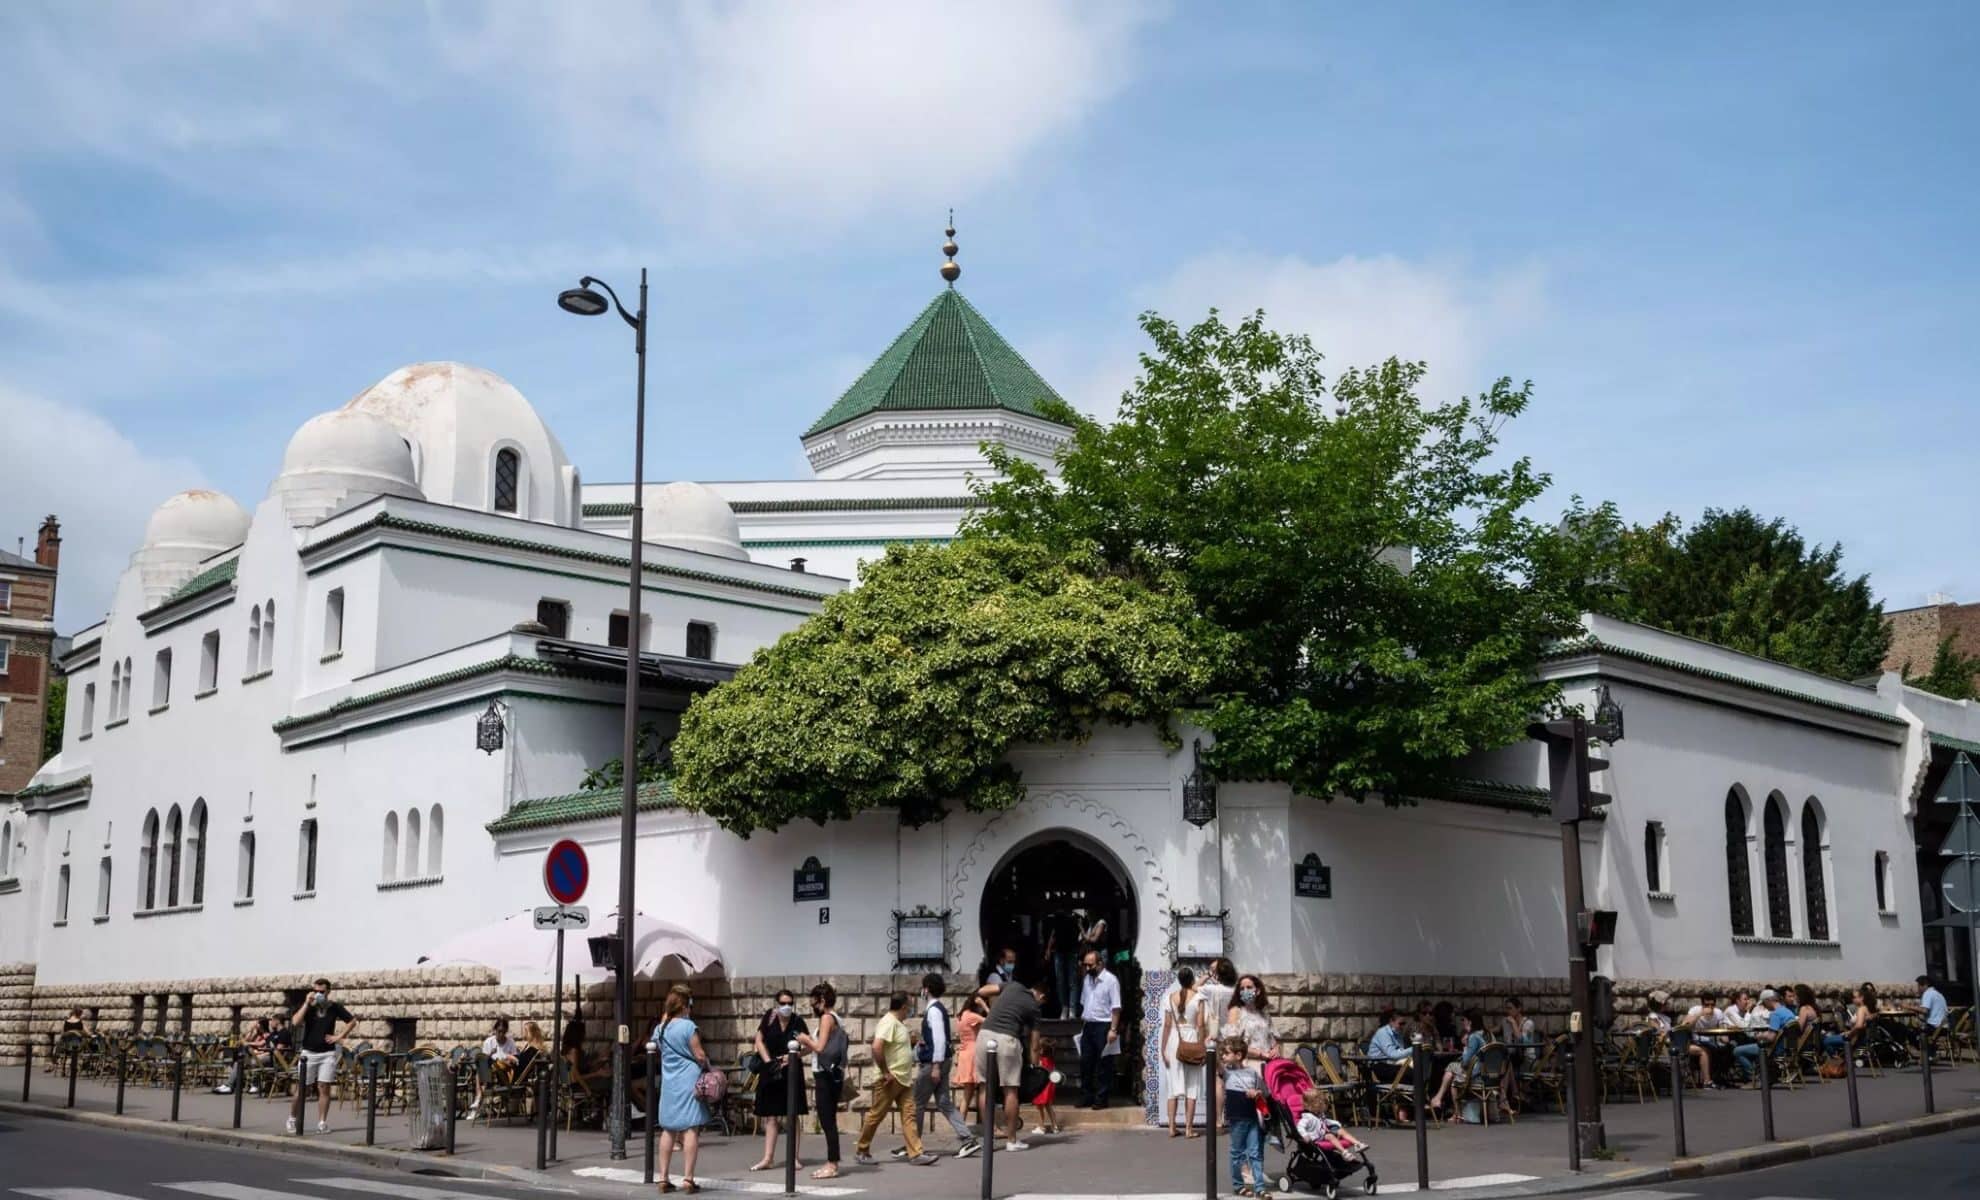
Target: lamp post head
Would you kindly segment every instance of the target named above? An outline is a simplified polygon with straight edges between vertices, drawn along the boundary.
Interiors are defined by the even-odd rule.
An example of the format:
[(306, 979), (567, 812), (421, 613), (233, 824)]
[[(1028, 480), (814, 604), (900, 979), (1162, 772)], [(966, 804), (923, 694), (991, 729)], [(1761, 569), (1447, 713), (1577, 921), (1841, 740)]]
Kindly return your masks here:
[(488, 707), (477, 720), (477, 747), (485, 753), (492, 755), (495, 751), (502, 749), (504, 744), (504, 724), (499, 702), (491, 697)]
[(558, 304), (564, 311), (581, 316), (595, 316), (605, 314), (610, 306), (606, 298), (590, 286), (592, 281), (587, 278), (580, 286), (562, 291), (558, 298)]

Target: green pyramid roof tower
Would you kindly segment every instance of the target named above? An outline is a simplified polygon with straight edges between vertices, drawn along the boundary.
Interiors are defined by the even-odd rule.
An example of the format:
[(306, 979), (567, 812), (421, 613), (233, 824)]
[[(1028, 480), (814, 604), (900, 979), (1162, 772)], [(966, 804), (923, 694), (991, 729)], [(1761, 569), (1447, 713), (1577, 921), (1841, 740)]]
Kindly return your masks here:
[(957, 290), (945, 288), (804, 434), (808, 438), (875, 411), (999, 409), (1049, 421), (1039, 409), (1039, 401), (1061, 397)]

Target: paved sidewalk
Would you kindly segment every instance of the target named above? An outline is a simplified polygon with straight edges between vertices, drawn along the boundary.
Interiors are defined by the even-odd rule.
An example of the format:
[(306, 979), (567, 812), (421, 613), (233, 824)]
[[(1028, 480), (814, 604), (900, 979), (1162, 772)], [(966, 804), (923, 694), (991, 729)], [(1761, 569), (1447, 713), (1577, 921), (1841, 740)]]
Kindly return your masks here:
[[(1031, 1152), (996, 1157), (996, 1195), (1178, 1197), (1205, 1194), (1205, 1142), (1169, 1138), (1160, 1130), (1137, 1127), (1034, 1138)], [(378, 1117), (377, 1157), (381, 1165), (476, 1175), (631, 1194), (640, 1180), (642, 1145), (635, 1139), (628, 1161), (612, 1161), (603, 1134), (582, 1129), (560, 1134), (561, 1159), (543, 1176), (534, 1175), (535, 1131), (531, 1125), (459, 1125), (456, 1158), (409, 1150), (406, 1114)], [(1436, 1188), (1557, 1189), (1576, 1185), (1567, 1172), (1567, 1124), (1552, 1114), (1527, 1116), (1510, 1125), (1433, 1128), (1429, 1139), (1431, 1178)], [(977, 1196), (981, 1166), (972, 1158), (918, 1169), (885, 1158), (901, 1139), (884, 1128), (875, 1146), (883, 1165), (861, 1169), (850, 1162), (855, 1122), (844, 1130), (845, 1174), (827, 1187), (799, 1177), (804, 1194), (891, 1197)], [(1615, 1159), (1585, 1162), (1584, 1187), (1606, 1175), (1670, 1167), (1673, 1149), (1671, 1104), (1663, 1099), (1649, 1104), (1612, 1103), (1603, 1110)], [(1759, 1094), (1748, 1091), (1686, 1093), (1688, 1152), (1694, 1159), (1760, 1145)], [(333, 1106), (331, 1134), (281, 1138), (289, 1103), (250, 1097), (244, 1100), (242, 1133), (282, 1141), (289, 1150), (363, 1154), (363, 1107)], [(1777, 1138), (1786, 1141), (1839, 1133), (1848, 1129), (1847, 1089), (1839, 1082), (1775, 1092)], [(712, 1190), (781, 1194), (783, 1169), (753, 1174), (746, 1169), (762, 1152), (760, 1136), (705, 1137), (697, 1177)], [(1923, 1114), (1921, 1082), (1916, 1069), (1858, 1081), (1864, 1125), (1908, 1120)], [(1380, 1170), (1385, 1191), (1413, 1190), (1416, 1172), (1413, 1130), (1360, 1130)], [(1973, 1109), (1980, 1120), (1980, 1074), (1971, 1065), (1934, 1072), (1938, 1110)], [(181, 1123), (229, 1137), (233, 1098), (189, 1091), (181, 1097)], [(169, 1089), (129, 1087), (126, 1116), (163, 1123), (169, 1113)], [(32, 1085), (33, 1104), (60, 1109), (66, 1097), (66, 1079), (37, 1070)], [(76, 1108), (84, 1113), (111, 1113), (114, 1087), (79, 1080)], [(19, 1101), (20, 1067), (0, 1068), (0, 1102)], [(807, 1129), (800, 1153), (808, 1167), (822, 1161), (823, 1139)], [(954, 1136), (944, 1128), (929, 1133), (929, 1147), (946, 1155), (954, 1150)], [(1219, 1139), (1215, 1178), (1228, 1190), (1228, 1168)], [(1267, 1149), (1267, 1167), (1275, 1176), (1284, 1155)]]

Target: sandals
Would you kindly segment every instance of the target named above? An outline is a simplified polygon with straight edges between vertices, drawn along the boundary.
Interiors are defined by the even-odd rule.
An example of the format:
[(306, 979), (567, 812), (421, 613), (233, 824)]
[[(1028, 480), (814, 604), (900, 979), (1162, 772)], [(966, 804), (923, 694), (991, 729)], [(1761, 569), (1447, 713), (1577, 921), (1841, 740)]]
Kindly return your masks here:
[(838, 1167), (834, 1164), (829, 1164), (811, 1173), (810, 1178), (817, 1180), (827, 1180), (839, 1177)]
[(682, 1182), (681, 1187), (682, 1192), (690, 1194), (698, 1193), (701, 1189), (695, 1181), (691, 1179), (687, 1179)]
[(662, 1180), (658, 1184), (658, 1191), (663, 1194), (671, 1194), (678, 1190), (675, 1184), (669, 1181)]

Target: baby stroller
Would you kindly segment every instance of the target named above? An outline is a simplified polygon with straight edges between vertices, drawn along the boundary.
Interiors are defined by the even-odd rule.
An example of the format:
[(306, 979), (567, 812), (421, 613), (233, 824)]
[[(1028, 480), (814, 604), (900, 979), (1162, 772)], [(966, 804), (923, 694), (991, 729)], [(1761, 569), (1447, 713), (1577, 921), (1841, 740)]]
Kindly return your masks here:
[(1277, 1179), (1279, 1192), (1292, 1192), (1296, 1183), (1330, 1200), (1336, 1200), (1341, 1184), (1366, 1170), (1366, 1178), (1361, 1185), (1364, 1195), (1376, 1195), (1380, 1183), (1375, 1167), (1364, 1150), (1356, 1161), (1336, 1150), (1321, 1147), (1303, 1140), (1297, 1135), (1296, 1119), (1283, 1101), (1273, 1096), (1270, 1100), (1272, 1124), (1288, 1149), (1288, 1158)]

